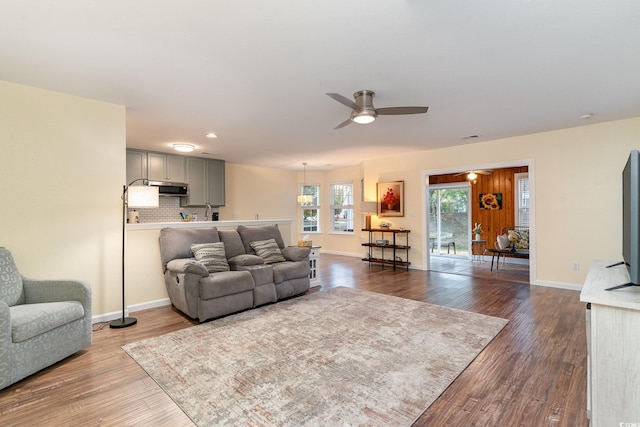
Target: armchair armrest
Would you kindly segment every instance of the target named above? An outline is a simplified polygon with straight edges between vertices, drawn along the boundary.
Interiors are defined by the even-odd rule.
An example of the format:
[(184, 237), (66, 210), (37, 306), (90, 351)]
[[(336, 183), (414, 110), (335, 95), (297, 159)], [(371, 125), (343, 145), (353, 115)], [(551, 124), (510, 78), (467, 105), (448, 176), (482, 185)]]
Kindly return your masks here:
[(22, 276), (24, 292), (25, 292), (25, 303), (29, 304), (66, 301), (77, 301), (81, 303), (84, 309), (84, 319), (91, 322), (92, 316), (92, 291), (88, 282), (80, 280), (36, 280), (27, 278)]
[(290, 261), (301, 261), (307, 259), (310, 253), (311, 249), (307, 247), (288, 246), (283, 248), (282, 248), (281, 252), (285, 258)]
[(167, 270), (176, 273), (189, 273), (198, 275), (202, 277), (206, 277), (210, 274), (207, 269), (203, 264), (196, 260), (192, 258), (183, 258), (181, 259), (175, 259), (168, 262), (166, 266)]
[(22, 276), (25, 295), (25, 303), (29, 304), (36, 303), (67, 301), (80, 301), (86, 309), (91, 307), (91, 289), (89, 285), (86, 281), (76, 280), (36, 280), (27, 278)]
[(10, 364), (10, 347), (12, 343), (10, 311), (8, 306), (4, 301), (0, 300), (0, 390), (11, 384), (11, 371), (12, 367)]

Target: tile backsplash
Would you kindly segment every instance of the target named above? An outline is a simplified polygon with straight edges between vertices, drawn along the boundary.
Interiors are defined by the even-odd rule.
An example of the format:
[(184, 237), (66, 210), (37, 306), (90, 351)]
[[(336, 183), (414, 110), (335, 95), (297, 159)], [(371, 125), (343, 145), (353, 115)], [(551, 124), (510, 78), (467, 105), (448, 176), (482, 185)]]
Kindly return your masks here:
[[(129, 212), (135, 210), (139, 212), (139, 223), (146, 223), (180, 222), (181, 220), (180, 211), (191, 216), (197, 215), (197, 220), (201, 221), (205, 219), (206, 207), (180, 207), (180, 197), (159, 197), (159, 208), (144, 208), (128, 209)], [(219, 211), (217, 207), (213, 207), (213, 212), (217, 212)]]

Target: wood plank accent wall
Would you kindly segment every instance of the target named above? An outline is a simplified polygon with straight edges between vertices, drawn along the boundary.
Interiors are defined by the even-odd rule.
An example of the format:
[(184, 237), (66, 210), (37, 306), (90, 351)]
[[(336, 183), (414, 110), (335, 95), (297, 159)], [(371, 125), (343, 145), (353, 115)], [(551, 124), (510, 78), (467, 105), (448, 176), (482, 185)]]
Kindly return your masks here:
[[(483, 231), (482, 239), (487, 241), (487, 247), (493, 248), (498, 235), (504, 226), (514, 225), (515, 205), (514, 194), (515, 196), (514, 178), (514, 174), (528, 172), (528, 166), (521, 167), (496, 169), (489, 175), (479, 175), (472, 186), (471, 197), (471, 210), (472, 224), (481, 223)], [(502, 209), (498, 210), (480, 210), (480, 194), (485, 194), (488, 193), (502, 193)], [(466, 182), (466, 175), (456, 176), (452, 174), (429, 176), (429, 184), (439, 184), (461, 182)]]

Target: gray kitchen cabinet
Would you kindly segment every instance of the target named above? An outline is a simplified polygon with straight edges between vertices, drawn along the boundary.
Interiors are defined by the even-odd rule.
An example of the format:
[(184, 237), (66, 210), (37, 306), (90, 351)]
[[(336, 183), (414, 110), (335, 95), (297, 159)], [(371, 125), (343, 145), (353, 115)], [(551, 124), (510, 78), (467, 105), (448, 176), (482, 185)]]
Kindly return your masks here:
[(197, 158), (186, 158), (186, 169), (187, 181), (189, 184), (189, 196), (181, 199), (181, 206), (223, 206), (225, 203), (225, 162), (220, 160)]
[(185, 167), (185, 157), (170, 155), (159, 153), (148, 153), (148, 179), (152, 181), (185, 182), (186, 182)]
[[(133, 181), (142, 178), (147, 179), (147, 151), (127, 150), (126, 153), (126, 183), (127, 185)], [(141, 185), (143, 181), (139, 181), (141, 182), (135, 183)]]
[(207, 180), (208, 186), (207, 190), (208, 198), (208, 204), (215, 206), (225, 206), (225, 162), (221, 160), (208, 160), (207, 165)]

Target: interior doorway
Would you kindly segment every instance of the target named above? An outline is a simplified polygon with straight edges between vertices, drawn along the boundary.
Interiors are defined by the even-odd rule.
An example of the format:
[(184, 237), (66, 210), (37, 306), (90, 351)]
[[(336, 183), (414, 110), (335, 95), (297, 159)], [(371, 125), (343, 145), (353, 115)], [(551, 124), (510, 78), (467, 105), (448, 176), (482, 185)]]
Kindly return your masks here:
[[(452, 168), (423, 170), (423, 232), (425, 236), (423, 243), (422, 259), (426, 270), (432, 270), (432, 257), (434, 261), (434, 267), (443, 268), (443, 262), (455, 263), (456, 268), (466, 263), (471, 271), (486, 267), (490, 274), (501, 278), (506, 272), (501, 268), (499, 272), (491, 271), (491, 255), (487, 250), (481, 258), (468, 253), (461, 257), (451, 255), (452, 248), (442, 247), (436, 242), (432, 252), (432, 240), (426, 237), (437, 237), (438, 231), (430, 216), (431, 209), (430, 190), (442, 185), (455, 183), (469, 185), (469, 201), (470, 205), (468, 209), (470, 221), (466, 230), (469, 235), (475, 222), (482, 224), (483, 233), (481, 237), (487, 249), (494, 248), (497, 236), (505, 226), (517, 225), (515, 208), (523, 211), (516, 214), (526, 213), (529, 224), (529, 248), (530, 253), (528, 269), (529, 283), (537, 285), (536, 260), (535, 177), (534, 161), (530, 159), (486, 164), (477, 164)], [(515, 191), (509, 186), (517, 182), (516, 174), (526, 175), (528, 200), (524, 203), (516, 203), (516, 198), (521, 193)], [(502, 205), (493, 210), (479, 205), (487, 192), (502, 198)], [(465, 171), (481, 170), (488, 173), (471, 179)], [(480, 253), (477, 247), (480, 243), (473, 246), (473, 254)], [(470, 236), (466, 240), (470, 248), (472, 240)], [(456, 255), (460, 253), (456, 240)], [(445, 256), (433, 256), (437, 251)], [(446, 256), (448, 248), (451, 256)]]
[(431, 255), (438, 256), (442, 255), (468, 258), (470, 253), (469, 249), (470, 211), (470, 189), (468, 183), (458, 183), (454, 184), (447, 184), (433, 185), (429, 187), (429, 250)]

